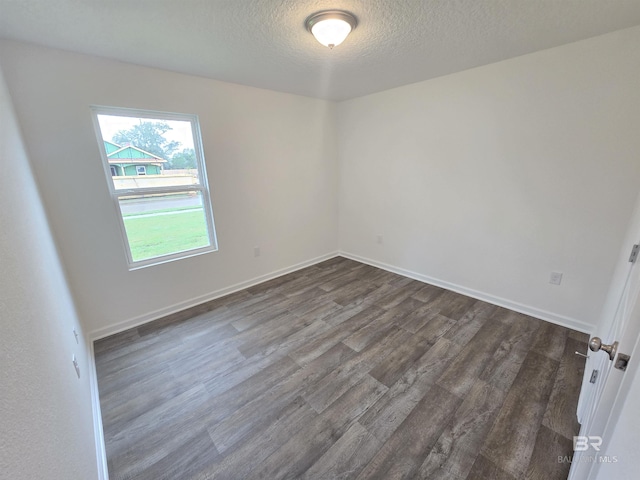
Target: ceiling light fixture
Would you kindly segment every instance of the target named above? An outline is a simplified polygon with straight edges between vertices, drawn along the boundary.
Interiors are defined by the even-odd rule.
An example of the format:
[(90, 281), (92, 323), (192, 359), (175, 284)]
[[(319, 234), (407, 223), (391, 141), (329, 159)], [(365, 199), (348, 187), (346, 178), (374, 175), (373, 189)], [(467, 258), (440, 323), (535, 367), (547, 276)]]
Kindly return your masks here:
[(342, 43), (350, 33), (357, 25), (357, 20), (355, 16), (348, 12), (335, 10), (317, 12), (306, 19), (305, 24), (308, 31), (313, 34), (317, 41), (323, 45), (332, 48)]

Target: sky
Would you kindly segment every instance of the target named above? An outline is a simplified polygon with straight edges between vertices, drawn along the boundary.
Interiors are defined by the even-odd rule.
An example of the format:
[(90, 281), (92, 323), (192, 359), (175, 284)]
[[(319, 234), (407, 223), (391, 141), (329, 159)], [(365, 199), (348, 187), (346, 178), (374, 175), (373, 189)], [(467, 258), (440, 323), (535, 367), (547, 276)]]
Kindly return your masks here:
[(99, 114), (98, 117), (101, 132), (104, 140), (111, 141), (114, 134), (121, 130), (128, 130), (133, 126), (141, 122), (162, 122), (167, 124), (173, 129), (166, 132), (163, 136), (169, 141), (177, 141), (181, 144), (178, 150), (180, 151), (185, 148), (194, 148), (193, 136), (190, 122), (186, 121), (166, 120), (162, 119), (144, 118), (121, 116), (116, 116)]

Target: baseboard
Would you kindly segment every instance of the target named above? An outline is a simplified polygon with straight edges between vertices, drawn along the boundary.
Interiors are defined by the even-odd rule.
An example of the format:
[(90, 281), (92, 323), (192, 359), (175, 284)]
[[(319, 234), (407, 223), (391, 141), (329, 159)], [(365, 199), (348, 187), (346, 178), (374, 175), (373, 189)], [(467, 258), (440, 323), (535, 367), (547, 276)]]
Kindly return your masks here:
[(338, 255), (410, 278), (462, 294), (482, 301), (502, 307), (562, 326), (585, 333), (591, 334), (594, 327), (590, 324), (580, 321), (576, 319), (540, 309), (482, 292), (435, 278), (357, 255), (348, 252), (340, 251)]
[(92, 342), (111, 335), (133, 328), (174, 313), (179, 312), (226, 295), (228, 295), (274, 278), (311, 266), (339, 255), (340, 254), (336, 251), (272, 272), (227, 287), (162, 308), (100, 329), (89, 332), (88, 336)]
[(97, 463), (98, 480), (109, 480), (108, 468), (106, 454), (102, 422), (101, 412), (94, 352), (94, 345), (93, 341), (88, 341), (88, 348), (89, 352), (88, 367), (92, 407)]
[(533, 307), (432, 277), (416, 272), (384, 263), (348, 252), (336, 251), (272, 272), (196, 297), (94, 331), (89, 332), (89, 337), (92, 342), (99, 339), (133, 328), (163, 317), (247, 288), (255, 285), (324, 261), (339, 255), (363, 263), (423, 282), (443, 288), (499, 306), (584, 333), (592, 333), (593, 329), (592, 325), (576, 319)]

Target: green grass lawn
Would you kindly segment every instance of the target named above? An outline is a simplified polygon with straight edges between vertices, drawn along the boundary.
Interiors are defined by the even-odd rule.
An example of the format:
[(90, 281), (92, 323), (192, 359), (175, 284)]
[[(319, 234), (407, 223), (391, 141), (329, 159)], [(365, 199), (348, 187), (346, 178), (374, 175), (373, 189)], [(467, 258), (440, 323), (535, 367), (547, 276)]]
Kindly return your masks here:
[(163, 215), (153, 215), (130, 217), (125, 217), (124, 221), (133, 261), (139, 261), (160, 256), (207, 246), (209, 245), (206, 221), (202, 210)]

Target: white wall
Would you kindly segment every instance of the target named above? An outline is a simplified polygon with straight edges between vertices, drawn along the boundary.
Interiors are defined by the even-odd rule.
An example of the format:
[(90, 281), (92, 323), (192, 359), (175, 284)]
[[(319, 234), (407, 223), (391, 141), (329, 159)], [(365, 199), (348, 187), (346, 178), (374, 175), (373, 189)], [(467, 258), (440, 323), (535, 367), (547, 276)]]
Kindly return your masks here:
[[(44, 201), (77, 304), (78, 312), (92, 335), (103, 335), (202, 301), (228, 287), (337, 251), (337, 156), (334, 129), (334, 103), (227, 83), (17, 43), (1, 42), (0, 57)], [(199, 114), (219, 245), (218, 252), (130, 272), (127, 267), (115, 212), (109, 196), (89, 111), (91, 104)], [(253, 246), (261, 247), (261, 257), (253, 258)]]
[[(98, 478), (92, 417), (89, 376), (89, 354), (49, 229), (21, 139), (4, 79), (0, 70), (0, 172), (0, 278), (0, 478), (16, 480), (49, 479), (54, 480), (88, 480)], [(77, 378), (72, 363), (72, 354), (76, 355), (81, 367), (81, 379)], [(80, 334), (79, 345), (75, 340), (72, 331), (75, 327)]]
[[(635, 80), (640, 75), (639, 27), (337, 104), (12, 42), (0, 42), (0, 58), (22, 127), (44, 202), (79, 311), (91, 335), (102, 335), (204, 300), (234, 285), (327, 255), (338, 249), (355, 257), (413, 273), (417, 277), (579, 329), (590, 330), (601, 310), (640, 181), (639, 94)], [(110, 202), (89, 113), (91, 103), (191, 113), (200, 115), (220, 252), (129, 272), (119, 235), (116, 214)], [(560, 287), (547, 284), (551, 270), (565, 273)], [(261, 246), (262, 257), (253, 258), (253, 246)], [(375, 243), (378, 233), (385, 237), (382, 246)]]
[[(340, 176), (340, 208), (339, 229), (341, 250), (360, 258), (414, 272), (415, 276), (579, 329), (590, 330), (601, 312), (622, 240), (640, 185), (640, 132), (640, 91), (637, 80), (640, 76), (640, 26), (537, 53), (341, 103), (338, 109)], [(565, 273), (561, 287), (548, 283), (551, 270)], [(382, 245), (375, 243), (378, 233), (385, 237)]]
[[(640, 26), (577, 43), (338, 104), (10, 42), (0, 42), (0, 58), (23, 131), (34, 172), (80, 313), (91, 335), (102, 335), (204, 299), (236, 284), (327, 255), (338, 249), (369, 261), (412, 272), (415, 276), (578, 328), (591, 329), (601, 311), (639, 184), (640, 66)], [(91, 479), (96, 475), (85, 342), (75, 343), (70, 331), (80, 328), (4, 86), (0, 80), (2, 170), (0, 196), (0, 295), (0, 386), (0, 470), (10, 478)], [(199, 114), (221, 251), (129, 273), (120, 241), (116, 215), (110, 202), (89, 113), (90, 104), (98, 104)], [(546, 283), (550, 270), (564, 271), (563, 285), (557, 288)], [(84, 374), (79, 382), (69, 362), (72, 351), (80, 358)], [(264, 255), (253, 259), (253, 247), (260, 246)], [(382, 245), (375, 243), (378, 233), (385, 237)]]

